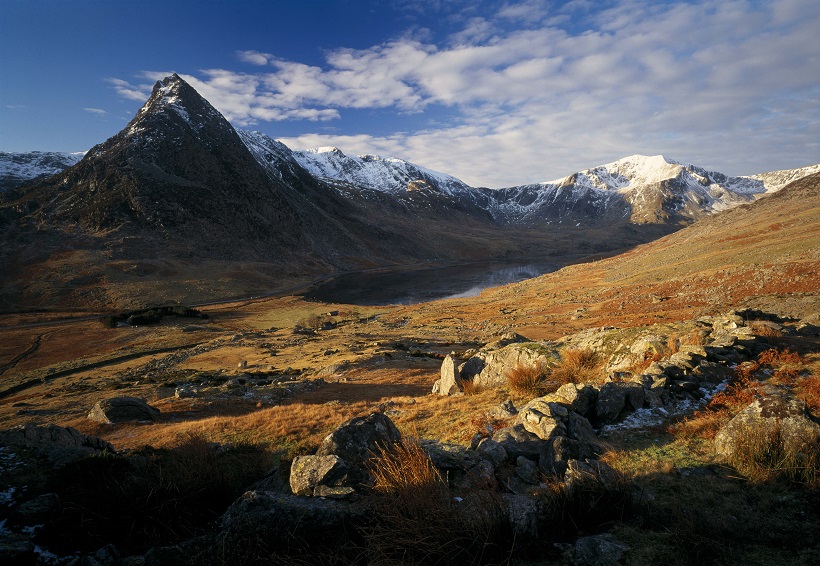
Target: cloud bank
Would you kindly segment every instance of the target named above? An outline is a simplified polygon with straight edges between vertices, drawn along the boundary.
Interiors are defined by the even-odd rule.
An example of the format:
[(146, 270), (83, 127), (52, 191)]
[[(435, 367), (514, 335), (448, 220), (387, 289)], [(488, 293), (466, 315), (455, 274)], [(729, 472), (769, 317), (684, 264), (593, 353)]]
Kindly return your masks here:
[[(575, 1), (553, 10), (544, 2), (507, 2), (491, 12), (464, 17), (458, 28), (441, 41), (424, 40), (425, 33), (414, 33), (364, 49), (339, 48), (326, 53), (324, 66), (312, 66), (259, 51), (237, 51), (237, 59), (253, 70), (209, 69), (183, 77), (238, 127), (288, 120), (330, 122), (353, 110), (376, 109), (412, 117), (420, 127), (381, 136), (361, 130), (334, 136), (306, 126), (305, 134), (281, 140), (295, 149), (332, 144), (351, 154), (374, 153), (401, 157), (460, 177), (470, 184), (496, 187), (547, 180), (634, 153), (663, 154), (737, 175), (820, 162), (820, 44), (815, 37), (820, 25), (820, 3), (809, 0), (749, 1), (745, 0), (650, 3), (634, 0), (611, 1), (604, 10), (591, 11), (587, 2)], [(145, 100), (144, 88), (116, 78), (109, 82), (124, 98)], [(145, 78), (161, 78), (161, 73), (148, 73)]]

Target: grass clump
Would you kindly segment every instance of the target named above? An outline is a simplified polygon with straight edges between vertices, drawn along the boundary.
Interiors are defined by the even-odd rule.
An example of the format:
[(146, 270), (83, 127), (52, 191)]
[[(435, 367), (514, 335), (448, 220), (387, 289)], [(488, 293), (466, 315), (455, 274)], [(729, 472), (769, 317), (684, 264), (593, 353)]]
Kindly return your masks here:
[(373, 479), (373, 494), (369, 499), (376, 520), (364, 532), (368, 563), (389, 564), (496, 564), (512, 550), (512, 539), (508, 536), (509, 524), (502, 502), (496, 494), (485, 491), (477, 491), (455, 499), (445, 479), (433, 464), (427, 453), (416, 439), (405, 438), (404, 442), (375, 454), (369, 466)]
[(598, 377), (598, 372), (601, 359), (596, 351), (589, 349), (567, 349), (562, 352), (560, 361), (556, 366), (552, 368), (551, 378), (559, 384), (572, 383), (583, 383), (593, 381)]
[(547, 365), (542, 362), (529, 364), (518, 362), (512, 369), (507, 372), (507, 381), (510, 387), (513, 392), (522, 395), (540, 396), (557, 389), (558, 385), (547, 379), (551, 376), (551, 372)]
[(761, 482), (770, 481), (783, 476), (790, 482), (816, 486), (820, 485), (820, 450), (817, 444), (795, 436), (785, 434), (779, 425), (769, 428), (747, 428), (737, 440), (735, 447), (728, 459), (728, 463), (734, 467), (753, 482)]

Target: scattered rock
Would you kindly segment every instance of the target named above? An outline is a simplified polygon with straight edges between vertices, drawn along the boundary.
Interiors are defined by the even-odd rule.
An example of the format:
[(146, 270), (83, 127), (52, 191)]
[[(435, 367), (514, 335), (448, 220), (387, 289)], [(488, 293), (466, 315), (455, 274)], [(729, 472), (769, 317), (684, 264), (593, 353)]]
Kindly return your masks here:
[(94, 421), (109, 424), (133, 421), (153, 421), (160, 417), (160, 411), (154, 407), (150, 406), (145, 399), (130, 397), (116, 397), (98, 401), (88, 414), (87, 418)]
[(366, 482), (369, 474), (366, 467), (368, 461), (381, 450), (389, 448), (394, 444), (401, 441), (401, 435), (389, 417), (378, 411), (365, 417), (356, 417), (345, 422), (327, 436), (322, 443), (315, 456), (325, 456), (334, 455), (340, 457), (348, 467), (348, 485), (360, 485)]
[(489, 417), (501, 420), (508, 420), (514, 418), (518, 411), (511, 400), (506, 400), (491, 410), (488, 414)]
[(598, 393), (595, 388), (584, 384), (579, 384), (567, 383), (558, 388), (553, 394), (548, 397), (566, 405), (571, 410), (581, 415), (587, 415), (590, 410), (594, 405), (598, 395)]
[(336, 455), (318, 456), (308, 456), (296, 457), (292, 462), (290, 476), (290, 486), (294, 495), (313, 495), (318, 486), (330, 486), (337, 487), (342, 485), (347, 476), (347, 467), (343, 460)]

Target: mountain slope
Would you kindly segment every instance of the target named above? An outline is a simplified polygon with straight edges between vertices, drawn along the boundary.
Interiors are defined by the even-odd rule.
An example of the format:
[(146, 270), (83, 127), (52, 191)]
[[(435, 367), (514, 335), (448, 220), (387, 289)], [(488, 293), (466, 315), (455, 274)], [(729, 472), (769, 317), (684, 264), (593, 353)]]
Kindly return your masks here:
[[(447, 302), (447, 312), (481, 327), (506, 331), (508, 327), (499, 327), (496, 313), (500, 307), (513, 314), (514, 330), (532, 338), (554, 338), (580, 329), (614, 325), (621, 327), (691, 319), (704, 314), (716, 314), (732, 308), (748, 307), (800, 318), (820, 311), (820, 172), (791, 183), (774, 194), (737, 208), (703, 218), (688, 227), (614, 257), (595, 262), (570, 266), (548, 275), (484, 292), (481, 296), (470, 301)], [(422, 305), (408, 309), (428, 312), (435, 319), (436, 308)]]

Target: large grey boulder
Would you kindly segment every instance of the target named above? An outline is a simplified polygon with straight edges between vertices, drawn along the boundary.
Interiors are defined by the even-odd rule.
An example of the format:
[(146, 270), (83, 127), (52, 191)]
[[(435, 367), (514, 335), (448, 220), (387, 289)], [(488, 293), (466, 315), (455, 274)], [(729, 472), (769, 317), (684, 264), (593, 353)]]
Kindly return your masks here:
[(463, 388), (460, 375), (459, 370), (452, 355), (447, 355), (443, 361), (440, 373), (440, 379), (434, 383), (433, 392), (443, 396), (455, 395), (463, 392)]
[[(507, 373), (520, 364), (527, 366), (542, 364), (546, 366), (554, 362), (555, 358), (554, 352), (537, 343), (512, 343), (498, 350), (488, 351), (481, 351), (462, 366), (460, 375), (462, 379), (470, 379), (479, 387), (497, 387), (507, 383)], [(479, 368), (478, 373), (472, 373)]]
[(356, 417), (345, 422), (327, 436), (322, 442), (315, 456), (325, 456), (334, 455), (340, 457), (348, 467), (348, 485), (358, 485), (366, 483), (369, 475), (366, 464), (381, 451), (389, 448), (401, 441), (401, 434), (389, 417), (382, 413), (376, 412), (364, 417)]
[(567, 383), (558, 388), (555, 392), (547, 396), (548, 399), (566, 405), (568, 409), (582, 415), (586, 416), (594, 405), (598, 395), (597, 389), (588, 385), (582, 384)]
[(0, 432), (0, 445), (30, 449), (37, 454), (46, 458), (54, 464), (60, 466), (65, 464), (102, 451), (115, 452), (114, 447), (109, 443), (95, 436), (87, 436), (72, 427), (62, 427), (51, 424), (43, 426), (38, 426), (30, 423), (23, 426)]
[(645, 396), (644, 390), (642, 385), (634, 382), (608, 382), (603, 385), (599, 392), (595, 406), (595, 413), (600, 422), (614, 422), (625, 409), (630, 408), (634, 410), (642, 407), (644, 402)]
[(767, 439), (778, 439), (784, 446), (797, 448), (804, 447), (817, 450), (820, 442), (820, 426), (817, 419), (810, 414), (805, 402), (782, 391), (770, 389), (764, 393), (763, 397), (754, 401), (721, 428), (715, 438), (715, 450), (720, 455), (729, 458), (740, 448), (751, 442)]
[(529, 432), (543, 440), (547, 440), (554, 436), (562, 436), (566, 435), (565, 421), (568, 416), (568, 409), (562, 405), (548, 400), (542, 397), (534, 399), (521, 408), (516, 418), (516, 423), (522, 425)]
[(222, 531), (219, 536), (220, 547), (228, 550), (241, 552), (248, 547), (263, 541), (266, 548), (283, 550), (292, 545), (332, 545), (335, 540), (342, 540), (351, 527), (361, 524), (366, 517), (365, 507), (355, 502), (338, 501), (330, 499), (301, 497), (264, 491), (249, 491), (236, 500), (222, 517)]
[(97, 402), (88, 414), (87, 418), (94, 421), (109, 424), (124, 422), (139, 421), (153, 421), (159, 418), (160, 414), (159, 410), (149, 405), (145, 399), (130, 397), (116, 397), (108, 399), (101, 400)]
[(293, 495), (313, 495), (318, 486), (331, 486), (335, 487), (342, 486), (347, 477), (347, 467), (343, 460), (336, 455), (318, 456), (308, 456), (296, 457), (292, 462), (289, 482)]

